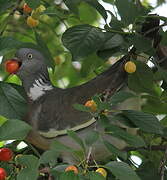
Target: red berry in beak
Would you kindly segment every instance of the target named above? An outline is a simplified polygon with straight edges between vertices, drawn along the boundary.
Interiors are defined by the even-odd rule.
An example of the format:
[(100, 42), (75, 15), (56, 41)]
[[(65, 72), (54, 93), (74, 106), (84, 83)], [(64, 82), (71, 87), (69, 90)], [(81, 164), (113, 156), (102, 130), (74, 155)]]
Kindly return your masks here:
[(14, 59), (9, 59), (11, 60), (7, 60), (5, 63), (5, 68), (8, 73), (16, 73), (18, 70), (20, 66), (19, 62), (18, 61)]

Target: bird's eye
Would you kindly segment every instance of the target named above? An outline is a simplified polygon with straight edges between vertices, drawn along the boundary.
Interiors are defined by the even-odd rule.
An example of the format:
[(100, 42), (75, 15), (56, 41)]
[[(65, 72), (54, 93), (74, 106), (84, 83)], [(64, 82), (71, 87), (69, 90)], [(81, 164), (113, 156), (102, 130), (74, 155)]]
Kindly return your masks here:
[(32, 57), (33, 57), (31, 53), (30, 53), (27, 55), (28, 59), (32, 59)]

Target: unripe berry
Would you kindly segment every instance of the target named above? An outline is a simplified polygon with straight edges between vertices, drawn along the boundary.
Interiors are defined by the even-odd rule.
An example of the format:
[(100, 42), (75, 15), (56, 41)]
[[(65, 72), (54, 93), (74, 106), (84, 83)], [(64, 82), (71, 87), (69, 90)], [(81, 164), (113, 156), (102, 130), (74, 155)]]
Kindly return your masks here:
[(13, 156), (13, 152), (8, 148), (1, 148), (0, 151), (0, 161), (8, 161), (12, 160)]
[(30, 16), (27, 18), (27, 25), (31, 27), (32, 29), (32, 27), (36, 27), (39, 23), (39, 21), (35, 19)]
[(40, 5), (36, 10), (40, 12), (42, 12), (46, 10), (46, 9), (44, 5)]
[(45, 6), (41, 5), (38, 7), (34, 10), (33, 10), (31, 14), (32, 18), (36, 19), (40, 19), (39, 18), (42, 12), (46, 10)]

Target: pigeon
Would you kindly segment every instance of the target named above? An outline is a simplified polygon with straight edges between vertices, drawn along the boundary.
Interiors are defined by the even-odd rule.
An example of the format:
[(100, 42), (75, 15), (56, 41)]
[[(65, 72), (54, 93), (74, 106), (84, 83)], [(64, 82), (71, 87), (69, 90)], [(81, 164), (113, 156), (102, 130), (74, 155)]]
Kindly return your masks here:
[[(92, 118), (91, 114), (87, 112), (83, 112), (75, 109), (73, 105), (77, 103), (79, 104), (83, 104), (96, 94), (102, 93), (109, 89), (111, 94), (114, 94), (122, 85), (126, 83), (127, 75), (124, 69), (124, 64), (129, 60), (125, 56), (118, 61), (110, 67), (105, 71), (98, 75), (93, 79), (85, 83), (78, 86), (64, 89), (59, 88), (53, 86), (49, 78), (48, 69), (46, 64), (46, 60), (42, 53), (35, 49), (27, 48), (22, 48), (17, 51), (15, 55), (15, 59), (19, 62), (20, 66), (16, 74), (21, 80), (27, 97), (28, 109), (24, 119), (24, 121), (31, 125), (32, 129), (26, 137), (26, 141), (41, 149), (46, 150), (50, 148), (51, 143), (55, 140), (59, 141), (67, 146), (74, 148), (78, 148), (78, 146), (67, 134), (67, 130), (71, 130), (75, 131), (80, 138), (85, 138), (87, 134), (93, 130), (101, 131), (101, 132), (105, 130), (100, 126), (95, 118)], [(106, 149), (102, 142), (97, 142), (94, 146), (92, 153), (96, 159), (101, 155), (101, 158), (104, 158), (104, 154), (106, 154)], [(108, 140), (112, 142), (116, 140), (110, 136), (104, 135)], [(117, 142), (113, 142), (118, 146)], [(124, 145), (123, 143), (122, 147), (123, 149)]]

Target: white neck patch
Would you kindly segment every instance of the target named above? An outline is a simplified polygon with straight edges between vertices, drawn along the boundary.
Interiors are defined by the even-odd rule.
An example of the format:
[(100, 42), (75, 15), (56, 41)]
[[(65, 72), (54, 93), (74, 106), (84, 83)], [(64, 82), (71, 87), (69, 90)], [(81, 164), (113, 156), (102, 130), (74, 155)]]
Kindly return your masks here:
[(46, 91), (54, 89), (53, 88), (53, 86), (45, 83), (43, 81), (40, 77), (39, 79), (35, 80), (35, 84), (34, 82), (33, 84), (29, 91), (28, 96), (31, 100), (35, 101), (36, 100), (46, 93)]

